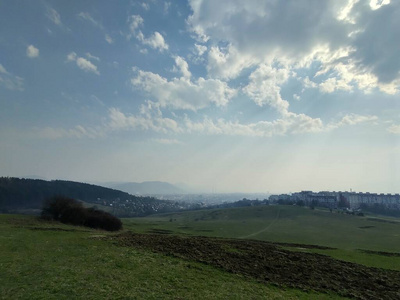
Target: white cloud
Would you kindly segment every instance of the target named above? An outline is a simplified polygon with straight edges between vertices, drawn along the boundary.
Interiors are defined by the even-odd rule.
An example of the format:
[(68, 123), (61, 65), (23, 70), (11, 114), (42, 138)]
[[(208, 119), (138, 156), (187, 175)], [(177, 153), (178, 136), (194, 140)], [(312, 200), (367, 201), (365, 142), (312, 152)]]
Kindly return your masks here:
[(2, 64), (0, 64), (0, 87), (2, 86), (3, 87), (10, 90), (21, 91), (25, 90), (24, 89), (24, 79), (18, 76), (13, 75), (12, 73), (8, 72)]
[(349, 85), (346, 81), (342, 79), (338, 79), (333, 77), (334, 78), (330, 78), (323, 82), (319, 84), (319, 88), (321, 92), (326, 93), (332, 93), (339, 90), (350, 91), (354, 88), (353, 87)]
[(144, 2), (143, 1), (141, 5), (144, 10), (148, 11), (150, 8), (149, 4)]
[(77, 54), (74, 52), (72, 52), (67, 55), (67, 60), (70, 61), (76, 61), (77, 57)]
[(81, 57), (78, 57), (76, 61), (77, 66), (81, 69), (87, 72), (91, 72), (96, 74), (98, 75), (100, 74), (95, 65), (89, 61)]
[(382, 6), (390, 4), (391, 1), (389, 0), (370, 0), (370, 3), (369, 4), (372, 10), (376, 10), (382, 7)]
[(182, 74), (184, 78), (189, 79), (190, 79), (191, 75), (191, 72), (189, 71), (189, 67), (187, 62), (181, 57), (180, 56), (176, 56), (175, 58), (175, 62), (176, 66)]
[(165, 145), (177, 145), (182, 144), (182, 142), (176, 139), (152, 139), (154, 142)]
[(131, 38), (132, 35), (136, 35), (136, 29), (143, 24), (144, 20), (143, 19), (140, 15), (131, 15), (128, 19), (130, 33), (128, 36), (128, 38)]
[(146, 38), (140, 30), (136, 37), (140, 41), (145, 45), (149, 46), (154, 49), (158, 49), (159, 51), (168, 50), (169, 46), (168, 45), (165, 41), (162, 35), (158, 32), (157, 31), (153, 33), (150, 37)]
[(391, 125), (391, 126), (387, 128), (387, 131), (393, 134), (395, 134), (400, 135), (400, 125)]
[(393, 94), (398, 92), (400, 84), (400, 62), (398, 55), (400, 40), (392, 37), (400, 35), (400, 1), (385, 1), (330, 0), (321, 1), (307, 0), (291, 0), (283, 1), (267, 0), (263, 1), (255, 0), (242, 1), (238, 0), (190, 0), (189, 3), (193, 12), (187, 21), (193, 32), (198, 36), (199, 40), (206, 41), (210, 44), (207, 69), (210, 76), (232, 79), (240, 75), (244, 69), (264, 63), (278, 62), (288, 69), (310, 68), (312, 64), (321, 66), (321, 70), (330, 78), (320, 86), (321, 91), (329, 93), (339, 90), (350, 91), (355, 87), (368, 93), (377, 88), (386, 93)]
[(88, 52), (85, 54), (87, 58), (93, 60), (100, 61), (100, 58), (91, 54), (91, 53)]
[(98, 28), (103, 29), (103, 28), (102, 24), (94, 19), (89, 13), (85, 12), (81, 12), (77, 15), (80, 19), (88, 21), (93, 25)]
[(195, 43), (196, 52), (197, 50), (197, 55), (202, 56), (207, 50), (207, 46), (196, 44)]
[(0, 64), (0, 73), (2, 73), (6, 74), (7, 72), (5, 68), (4, 68), (2, 64)]
[(49, 139), (51, 140), (67, 138), (75, 138), (79, 139), (84, 138), (89, 138), (94, 139), (103, 136), (103, 134), (101, 131), (91, 128), (86, 128), (80, 125), (78, 125), (73, 128), (69, 129), (59, 128), (48, 127), (42, 128), (35, 128), (31, 133), (32, 136), (37, 137), (43, 139)]
[(131, 15), (128, 19), (130, 34), (128, 34), (128, 38), (129, 40), (133, 36), (145, 45), (150, 47), (154, 49), (158, 49), (160, 51), (168, 50), (169, 46), (168, 45), (165, 41), (163, 36), (158, 32), (156, 31), (148, 37), (145, 37), (145, 36), (142, 31), (138, 31), (137, 29), (142, 26), (144, 22), (143, 18), (139, 15)]
[(105, 35), (105, 41), (106, 39), (107, 43), (112, 44), (114, 41), (110, 35), (106, 34)]
[(164, 2), (164, 14), (168, 14), (169, 10), (171, 6), (171, 2)]
[(286, 82), (289, 77), (289, 71), (286, 69), (277, 69), (265, 64), (261, 64), (249, 77), (250, 81), (248, 85), (243, 88), (243, 92), (249, 96), (258, 106), (268, 105), (276, 109), (281, 113), (286, 113), (289, 107), (289, 103), (281, 98), (280, 89), (280, 85)]
[(82, 70), (86, 72), (90, 72), (95, 74), (100, 75), (100, 73), (97, 68), (98, 67), (88, 60), (82, 57), (78, 57), (76, 53), (74, 52), (72, 52), (67, 55), (67, 61), (72, 61), (76, 62), (76, 65)]
[(59, 26), (62, 26), (61, 18), (59, 14), (56, 10), (52, 8), (49, 8), (48, 7), (46, 16), (55, 24)]
[(192, 81), (184, 77), (169, 80), (155, 73), (139, 70), (137, 76), (131, 79), (132, 85), (136, 88), (141, 89), (157, 100), (161, 107), (165, 107), (167, 106), (176, 109), (196, 110), (204, 108), (212, 104), (219, 106), (223, 106), (227, 104), (231, 98), (236, 95), (236, 90), (229, 87), (226, 83), (216, 79), (205, 79), (201, 77), (194, 81)]
[[(181, 131), (176, 121), (169, 118), (162, 117), (161, 113), (153, 113), (151, 106), (155, 104), (148, 102), (148, 106), (143, 106), (141, 114), (137, 116), (131, 115), (126, 115), (119, 110), (115, 108), (111, 108), (109, 111), (109, 120), (108, 128), (113, 131), (124, 130), (150, 130), (161, 133), (168, 133), (172, 132), (177, 133)], [(159, 112), (157, 105), (156, 107), (156, 112)]]
[(364, 123), (375, 122), (379, 119), (378, 118), (377, 116), (369, 115), (360, 115), (352, 113), (352, 114), (345, 115), (341, 120), (337, 122), (333, 122), (329, 124), (328, 123), (327, 129), (334, 129), (345, 126), (350, 126), (359, 124)]
[(39, 56), (39, 49), (33, 46), (34, 45), (29, 45), (27, 48), (26, 52), (27, 56), (31, 58), (35, 58)]
[(208, 53), (208, 62), (207, 69), (210, 75), (214, 77), (225, 78), (234, 78), (238, 76), (242, 70), (251, 66), (255, 64), (256, 60), (249, 55), (245, 53), (240, 53), (234, 46), (230, 45), (228, 48), (222, 49), (216, 46), (211, 47)]
[(227, 121), (220, 119), (215, 122), (206, 117), (202, 122), (193, 122), (186, 117), (185, 124), (186, 130), (190, 133), (195, 132), (212, 135), (250, 136), (268, 137), (291, 134), (318, 133), (325, 130), (322, 121), (318, 118), (314, 119), (303, 114), (288, 113), (280, 119), (272, 121), (261, 121), (256, 123), (244, 124), (236, 122)]

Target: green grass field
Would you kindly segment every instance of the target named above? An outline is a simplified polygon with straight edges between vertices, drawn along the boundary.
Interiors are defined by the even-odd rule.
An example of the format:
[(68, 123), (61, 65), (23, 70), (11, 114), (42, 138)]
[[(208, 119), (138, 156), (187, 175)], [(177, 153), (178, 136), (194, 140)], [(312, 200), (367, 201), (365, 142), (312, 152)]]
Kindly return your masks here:
[(400, 253), (400, 219), (369, 216), (360, 217), (346, 214), (332, 213), (327, 210), (312, 209), (295, 206), (261, 206), (257, 207), (206, 210), (159, 215), (144, 218), (124, 219), (125, 228), (138, 232), (147, 232), (160, 230), (168, 230), (175, 234), (196, 235), (251, 239), (287, 243), (311, 244), (338, 248), (334, 250), (309, 250), (293, 248), (293, 250), (315, 252), (331, 256), (335, 258), (363, 264), (368, 266), (400, 270), (400, 256), (387, 256), (361, 252), (359, 249), (385, 252)]
[[(118, 246), (103, 237), (115, 234), (102, 231), (70, 226), (57, 223), (47, 223), (30, 216), (0, 215), (0, 299), (7, 299), (342, 299), (337, 296), (305, 292), (294, 289), (287, 289), (262, 283), (209, 266), (147, 251)], [(124, 220), (130, 229), (145, 230), (153, 225), (146, 224), (148, 219)], [(173, 224), (164, 217), (151, 219), (159, 228), (162, 223)], [(140, 226), (135, 226), (134, 222), (140, 222)]]

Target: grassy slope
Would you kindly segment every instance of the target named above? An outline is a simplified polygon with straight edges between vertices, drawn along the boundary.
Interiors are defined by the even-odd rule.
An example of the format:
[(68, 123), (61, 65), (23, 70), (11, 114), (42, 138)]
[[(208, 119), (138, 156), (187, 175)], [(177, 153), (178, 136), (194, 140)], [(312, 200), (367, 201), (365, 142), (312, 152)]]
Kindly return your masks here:
[(350, 215), (334, 213), (324, 210), (311, 210), (307, 208), (288, 206), (262, 206), (256, 207), (197, 211), (173, 214), (168, 214), (144, 218), (125, 219), (125, 227), (141, 232), (145, 232), (151, 229), (159, 229), (170, 230), (176, 233), (183, 234), (226, 237), (254, 239), (290, 243), (313, 244), (339, 248), (335, 250), (301, 250), (305, 251), (311, 251), (329, 255), (336, 258), (363, 264), (369, 266), (400, 270), (400, 257), (390, 257), (379, 255), (362, 253), (356, 249), (364, 249), (377, 251), (400, 252), (400, 223), (398, 219), (377, 219), (370, 217), (359, 217)]
[(37, 220), (31, 216), (0, 215), (0, 299), (176, 299), (339, 299), (339, 297), (307, 293), (292, 289), (283, 289), (263, 284), (232, 274), (226, 273), (212, 267), (146, 251), (141, 251), (126, 247), (120, 247), (98, 237), (110, 234), (101, 231), (69, 226), (56, 223), (49, 224)]

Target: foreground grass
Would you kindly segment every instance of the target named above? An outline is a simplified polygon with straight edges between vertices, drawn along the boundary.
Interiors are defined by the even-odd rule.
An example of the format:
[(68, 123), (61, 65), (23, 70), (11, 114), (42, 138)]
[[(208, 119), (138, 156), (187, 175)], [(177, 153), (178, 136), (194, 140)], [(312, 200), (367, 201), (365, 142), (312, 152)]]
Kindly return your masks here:
[(331, 256), (338, 259), (363, 264), (368, 266), (400, 270), (400, 256), (386, 256), (361, 252), (359, 249), (400, 253), (400, 219), (378, 218), (369, 216), (363, 217), (334, 213), (324, 210), (313, 210), (294, 206), (261, 206), (257, 207), (226, 209), (206, 210), (153, 216), (144, 218), (124, 219), (125, 227), (137, 232), (148, 232), (160, 230), (166, 230), (178, 234), (251, 239), (285, 243), (311, 244), (337, 248), (336, 250), (306, 250), (293, 248), (293, 250), (315, 252)]
[(304, 292), (294, 289), (286, 289), (264, 284), (202, 264), (183, 260), (148, 251), (125, 247), (119, 247), (101, 237), (111, 234), (105, 232), (55, 223), (46, 223), (29, 216), (0, 215), (0, 299), (7, 299), (342, 299), (338, 296)]

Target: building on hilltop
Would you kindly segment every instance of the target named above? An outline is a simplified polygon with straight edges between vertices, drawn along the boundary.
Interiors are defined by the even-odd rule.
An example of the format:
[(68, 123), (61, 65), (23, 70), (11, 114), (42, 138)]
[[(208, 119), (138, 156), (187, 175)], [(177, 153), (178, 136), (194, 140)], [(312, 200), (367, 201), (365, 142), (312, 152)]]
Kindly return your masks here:
[(371, 207), (378, 204), (386, 209), (396, 210), (400, 210), (400, 194), (388, 194), (345, 192), (334, 192), (324, 191), (318, 192), (306, 191), (302, 191), (290, 194), (272, 195), (268, 198), (270, 202), (289, 204), (295, 204), (301, 202), (308, 206), (318, 206), (332, 208), (346, 207), (352, 209), (358, 209), (364, 206)]

